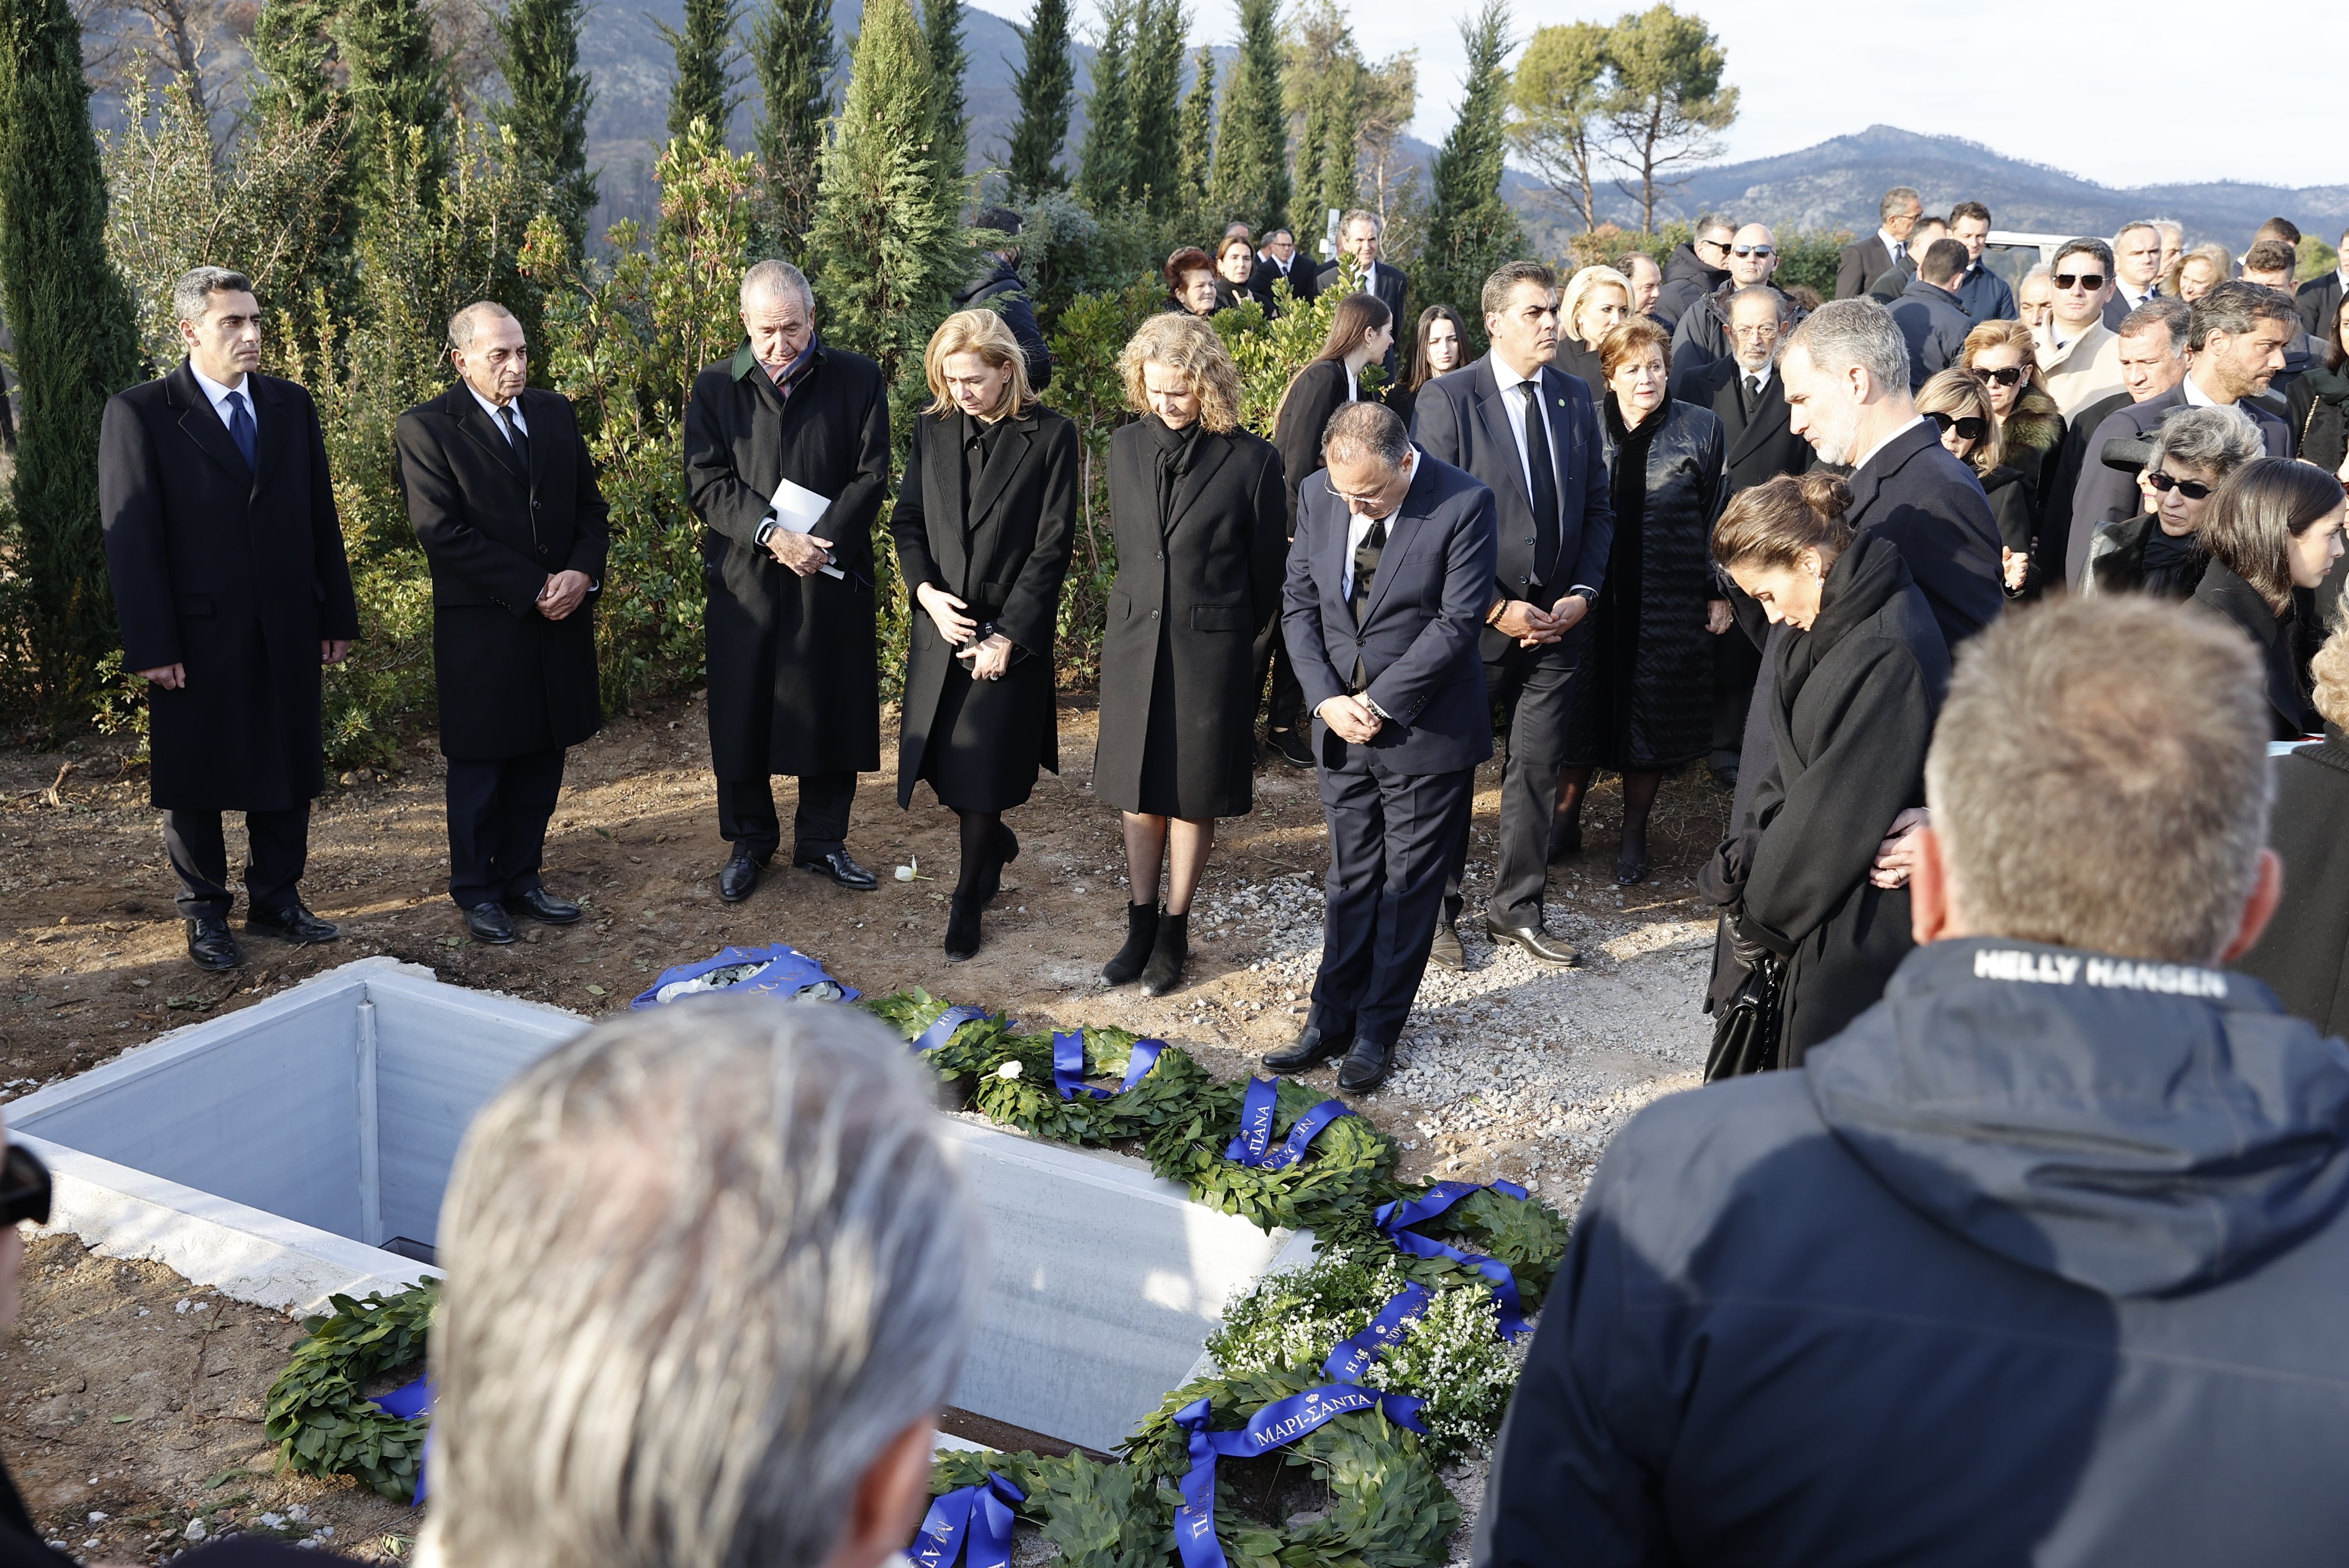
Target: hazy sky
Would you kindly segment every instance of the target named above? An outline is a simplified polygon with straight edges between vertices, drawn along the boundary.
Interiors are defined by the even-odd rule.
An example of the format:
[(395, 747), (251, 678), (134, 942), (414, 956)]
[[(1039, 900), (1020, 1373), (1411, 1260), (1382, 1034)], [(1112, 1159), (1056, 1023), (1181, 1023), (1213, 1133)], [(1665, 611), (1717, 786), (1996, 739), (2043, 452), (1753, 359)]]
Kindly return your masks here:
[[(1727, 136), (1727, 160), (1783, 154), (1874, 123), (1955, 136), (2113, 186), (2189, 180), (2235, 180), (2297, 185), (2342, 181), (2337, 47), (2319, 30), (2264, 57), (2257, 68), (2213, 71), (2211, 88), (2197, 84), (2194, 119), (2212, 134), (2179, 135), (2178, 122), (2156, 108), (2160, 93), (2178, 89), (2152, 57), (2136, 69), (2106, 65), (2085, 98), (2065, 83), (2061, 113), (2050, 114), (2044, 95), (2064, 79), (2057, 36), (2068, 26), (2109, 53), (2115, 36), (2098, 7), (2068, 20), (2049, 0), (1976, 0), (1956, 10), (1903, 0), (1815, 0), (1798, 5), (1747, 0), (1682, 0), (1709, 21), (1727, 50), (1729, 79), (1742, 89), (1740, 119)], [(1421, 61), (1419, 136), (1437, 142), (1452, 120), (1464, 65), (1456, 26), (1472, 0), (1344, 0), (1367, 56), (1416, 48)], [(2127, 10), (2144, 35), (2178, 47), (2212, 20), (2208, 4), (2147, 0)], [(1612, 19), (1636, 1), (1516, 0), (1519, 34), (1540, 23)], [(1225, 44), (1237, 35), (1233, 0), (1191, 0), (1197, 41)], [(985, 8), (1024, 20), (1028, 0), (980, 0)], [(1984, 64), (2002, 43), (2013, 46), (2008, 63), (1993, 72)], [(2145, 117), (2142, 135), (2127, 129), (2131, 118)]]

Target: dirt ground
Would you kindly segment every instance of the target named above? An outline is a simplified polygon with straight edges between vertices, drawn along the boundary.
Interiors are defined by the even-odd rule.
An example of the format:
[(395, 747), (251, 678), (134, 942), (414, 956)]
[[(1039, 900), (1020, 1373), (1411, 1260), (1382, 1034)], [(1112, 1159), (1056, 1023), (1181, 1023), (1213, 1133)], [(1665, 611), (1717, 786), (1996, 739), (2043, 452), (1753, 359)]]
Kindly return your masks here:
[[(0, 1101), (361, 956), (385, 953), (433, 968), (442, 978), (596, 1014), (622, 1007), (662, 969), (734, 944), (789, 941), (869, 995), (917, 985), (1040, 1026), (1116, 1022), (1192, 1049), (1216, 1072), (1237, 1075), (1295, 1034), (1318, 950), (1322, 826), (1312, 777), (1272, 763), (1259, 772), (1255, 813), (1226, 823), (1193, 919), (1194, 956), (1182, 989), (1159, 1000), (1096, 988), (1096, 971), (1123, 938), (1125, 896), (1117, 814), (1090, 797), (1094, 716), (1081, 700), (1062, 712), (1062, 769), (1007, 819), (1022, 841), (976, 959), (949, 966), (939, 951), (956, 853), (954, 818), (922, 793), (910, 812), (896, 809), (894, 771), (864, 778), (851, 828), (850, 850), (884, 878), (879, 892), (857, 894), (779, 863), (745, 904), (723, 904), (705, 716), (698, 695), (618, 721), (573, 756), (547, 849), (549, 887), (588, 905), (588, 919), (502, 948), (471, 943), (447, 897), (440, 763), (425, 742), (398, 769), (331, 779), (314, 819), (305, 901), (345, 931), (340, 943), (299, 950), (252, 936), (243, 969), (208, 976), (188, 963), (144, 772), (107, 742), (83, 741), (58, 754), (0, 751)], [(263, 1397), (300, 1333), (291, 1319), (198, 1292), (160, 1266), (94, 1256), (67, 1236), (33, 1244), (18, 1335), (0, 1348), (0, 1448), (44, 1531), (88, 1562), (160, 1561), (199, 1533), (259, 1528), (365, 1557), (398, 1557), (415, 1533), (416, 1514), (350, 1487), (280, 1475), (260, 1429)], [(1619, 890), (1610, 875), (1620, 793), (1609, 778), (1592, 795), (1583, 856), (1553, 870), (1549, 925), (1584, 949), (1583, 969), (1548, 972), (1470, 935), (1467, 974), (1429, 973), (1392, 1082), (1357, 1108), (1404, 1140), (1406, 1173), (1524, 1180), (1570, 1210), (1607, 1136), (1648, 1099), (1696, 1081), (1706, 1031), (1697, 1008), (1713, 927), (1689, 880), (1719, 835), (1728, 796), (1695, 768), (1666, 782), (1651, 831), (1651, 880)], [(1499, 783), (1496, 764), (1482, 774), (1470, 888), (1473, 927)]]

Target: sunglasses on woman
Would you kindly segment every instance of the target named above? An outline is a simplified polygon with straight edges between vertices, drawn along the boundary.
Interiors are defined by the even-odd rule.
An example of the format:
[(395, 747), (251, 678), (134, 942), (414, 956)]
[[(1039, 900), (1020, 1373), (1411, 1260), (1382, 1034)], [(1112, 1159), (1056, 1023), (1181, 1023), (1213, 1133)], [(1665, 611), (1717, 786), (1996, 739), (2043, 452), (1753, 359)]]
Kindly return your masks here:
[(2167, 493), (2174, 489), (2187, 500), (2199, 501), (2206, 499), (2213, 493), (2213, 487), (2196, 481), (2178, 480), (2158, 468), (2148, 471), (2146, 477), (2147, 481), (2157, 491)]
[(1993, 369), (1977, 368), (1974, 373), (1986, 382), (2002, 387), (2012, 387), (2019, 385), (2025, 376), (2025, 371), (2017, 366)]
[(1980, 441), (1988, 432), (1988, 421), (1980, 416), (1954, 417), (1942, 411), (1932, 411), (1926, 415), (1942, 434), (1946, 434), (1953, 429), (1961, 438)]
[(45, 1225), (50, 1217), (52, 1189), (50, 1173), (39, 1159), (21, 1144), (11, 1144), (0, 1164), (0, 1229), (27, 1221)]

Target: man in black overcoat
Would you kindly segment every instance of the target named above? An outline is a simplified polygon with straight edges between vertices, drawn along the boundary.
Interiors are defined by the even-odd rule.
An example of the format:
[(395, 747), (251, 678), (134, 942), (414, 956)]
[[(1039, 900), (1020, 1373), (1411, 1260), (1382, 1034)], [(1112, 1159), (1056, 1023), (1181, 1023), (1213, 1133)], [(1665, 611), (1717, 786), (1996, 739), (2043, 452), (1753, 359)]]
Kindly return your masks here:
[[(1475, 476), (1495, 494), (1498, 532), (1495, 580), (1489, 585), (1481, 646), (1487, 684), (1506, 712), (1509, 738), (1498, 827), (1497, 862), (1485, 924), (1495, 941), (1515, 943), (1542, 965), (1578, 964), (1578, 951), (1545, 930), (1544, 903), (1550, 831), (1584, 619), (1604, 580), (1615, 523), (1597, 418), (1585, 383), (1553, 366), (1557, 314), (1556, 274), (1538, 263), (1514, 261), (1487, 278), (1482, 300), (1492, 350), (1472, 365), (1425, 384), (1415, 403), (1413, 438), (1426, 453)], [(1433, 958), (1449, 968), (1465, 967), (1456, 932), (1468, 841), (1464, 821), (1454, 851)]]
[[(807, 279), (788, 263), (764, 260), (747, 271), (739, 298), (747, 340), (735, 355), (699, 372), (685, 416), (685, 477), (693, 509), (705, 525), (709, 708), (721, 833), (733, 847), (719, 880), (726, 902), (747, 899), (781, 841), (771, 776), (797, 776), (793, 862), (854, 891), (872, 891), (877, 881), (844, 846), (857, 773), (880, 768), (873, 530), (889, 482), (890, 444), (886, 386), (873, 361), (822, 343)], [(784, 479), (827, 502), (815, 526), (796, 531), (771, 504)]]
[(442, 396), (401, 415), (395, 432), (399, 477), (410, 521), (430, 566), (434, 593), (434, 645), (440, 746), (446, 758), (450, 893), (475, 940), (501, 945), (516, 940), (513, 913), (557, 925), (578, 920), (581, 907), (545, 891), (541, 877), (545, 831), (559, 795), (566, 748), (593, 737), (601, 719), (591, 603), (605, 573), (609, 515), (568, 398), (526, 387), (528, 352), (522, 324), (499, 304), (469, 304), (450, 321), (450, 358), (461, 379)]
[(1381, 260), (1382, 227), (1376, 215), (1363, 209), (1344, 213), (1340, 228), (1340, 257), (1319, 269), (1317, 292), (1340, 291), (1370, 293), (1388, 306), (1394, 335), (1382, 362), (1388, 385), (1395, 381), (1401, 343), (1412, 337), (1413, 329), (1404, 314), (1409, 280), (1404, 271)]
[(1283, 227), (1268, 234), (1250, 283), (1250, 290), (1269, 315), (1276, 315), (1274, 284), (1286, 279), (1296, 300), (1309, 303), (1319, 294), (1319, 269), (1311, 255), (1300, 253), (1293, 232)]
[(300, 944), (335, 940), (339, 931), (304, 908), (297, 887), (305, 867), (310, 804), (324, 789), (320, 667), (343, 660), (358, 633), (357, 614), (317, 416), (305, 388), (259, 373), (261, 312), (244, 274), (206, 266), (180, 278), (172, 297), (190, 357), (165, 377), (124, 390), (106, 404), (100, 437), (99, 498), (106, 553), (127, 666), (150, 682), (150, 803), (162, 810), (164, 836), (191, 959), (206, 970), (235, 967), (243, 956), (226, 919), (231, 907), (222, 812), (243, 811), (248, 838), (246, 929)]

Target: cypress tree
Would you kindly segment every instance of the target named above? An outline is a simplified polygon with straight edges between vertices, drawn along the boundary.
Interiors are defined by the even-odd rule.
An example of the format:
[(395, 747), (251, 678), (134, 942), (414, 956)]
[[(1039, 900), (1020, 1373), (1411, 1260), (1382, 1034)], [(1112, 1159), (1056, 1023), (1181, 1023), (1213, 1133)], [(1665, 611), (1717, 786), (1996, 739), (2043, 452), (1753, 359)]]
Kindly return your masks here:
[(735, 0), (685, 0), (682, 29), (657, 23), (658, 31), (673, 50), (675, 67), (667, 122), (671, 138), (683, 137), (696, 119), (706, 122), (723, 143), (739, 98), (732, 91), (731, 57), (738, 15)]
[[(1478, 299), (1485, 276), (1523, 250), (1524, 237), (1516, 216), (1500, 196), (1508, 74), (1502, 64), (1511, 46), (1506, 0), (1487, 0), (1477, 17), (1460, 26), (1470, 67), (1460, 115), (1437, 154), (1433, 170), (1433, 198), (1419, 285), (1422, 299), (1464, 302)], [(1482, 348), (1481, 312), (1464, 311), (1479, 352)]]
[(867, 0), (854, 51), (845, 101), (823, 153), (819, 204), (807, 251), (815, 265), (829, 339), (877, 360), (893, 381), (908, 360), (917, 364), (923, 344), (947, 309), (951, 292), (965, 281), (972, 259), (966, 233), (939, 195), (946, 184), (935, 157), (932, 88), (927, 48), (909, 0)]
[(968, 132), (964, 81), (968, 57), (962, 40), (963, 16), (962, 0), (923, 0), (925, 36), (932, 72), (936, 153), (942, 175), (958, 183), (967, 167)]
[(1349, 57), (1334, 62), (1324, 81), (1320, 94), (1323, 122), (1318, 203), (1321, 209), (1336, 208), (1342, 211), (1355, 205), (1358, 191), (1357, 148), (1363, 98), (1363, 69), (1358, 59)]
[[(325, 226), (328, 238), (320, 270), (332, 273), (347, 263), (357, 227), (352, 207), (356, 173), (349, 160), (353, 139), (348, 96), (336, 80), (336, 50), (327, 26), (330, 18), (323, 0), (271, 0), (256, 15), (250, 48), (256, 73), (246, 116), (253, 129), (264, 137), (280, 129), (311, 129), (330, 124), (338, 128), (326, 138), (329, 150), (340, 156), (333, 176), (315, 197), (326, 211)], [(302, 321), (296, 334), (307, 336), (308, 301), (279, 301)]]
[(1203, 47), (1193, 55), (1194, 85), (1183, 103), (1180, 133), (1182, 196), (1185, 214), (1195, 225), (1204, 225), (1211, 182), (1216, 70), (1213, 54)]
[(28, 632), (45, 721), (54, 734), (86, 722), (95, 668), (116, 640), (97, 500), (98, 443), (107, 397), (139, 379), (137, 337), (130, 299), (104, 247), (107, 192), (90, 120), (78, 24), (65, 0), (0, 0), (0, 302), (15, 335), (16, 373), (25, 413), (12, 488), (18, 565), (30, 587)]
[(1141, 0), (1135, 26), (1136, 46), (1128, 91), (1133, 128), (1133, 163), (1127, 189), (1131, 198), (1146, 199), (1151, 212), (1161, 217), (1173, 216), (1181, 206), (1181, 78), (1188, 22), (1181, 0)]
[(1096, 212), (1106, 211), (1123, 200), (1133, 172), (1133, 125), (1128, 57), (1136, 15), (1133, 0), (1110, 0), (1104, 10), (1104, 33), (1092, 66), (1092, 88), (1087, 100), (1088, 124), (1081, 156), (1077, 190), (1078, 196)]
[(497, 122), (514, 132), (523, 174), (548, 192), (548, 210), (564, 230), (574, 257), (584, 247), (588, 219), (596, 200), (595, 179), (586, 169), (586, 118), (595, 95), (578, 63), (582, 0), (513, 0), (506, 13), (497, 19), (499, 47), (497, 62), (509, 89), (509, 99), (493, 112)]
[(1282, 99), (1281, 53), (1276, 25), (1278, 0), (1239, 0), (1240, 42), (1237, 57), (1225, 88), (1222, 123), (1215, 151), (1212, 197), (1224, 221), (1244, 220), (1259, 233), (1286, 225), (1291, 191), (1286, 154), (1287, 119)]
[(421, 160), (414, 174), (418, 191), (427, 207), (436, 206), (448, 174), (450, 144), (448, 86), (432, 42), (430, 16), (419, 0), (343, 0), (330, 25), (340, 59), (347, 70), (347, 89), (356, 148), (354, 185), (362, 217), (379, 215), (391, 184), (388, 165), (394, 141), (421, 132)]
[(756, 150), (766, 189), (767, 209), (758, 246), (764, 254), (802, 258), (806, 232), (813, 218), (824, 124), (831, 108), (830, 81), (838, 59), (829, 0), (771, 0), (754, 24), (751, 49), (763, 108), (756, 130)]
[(1074, 69), (1070, 45), (1068, 0), (1035, 0), (1029, 26), (1018, 29), (1023, 44), (1023, 63), (1015, 85), (1020, 111), (1009, 146), (1009, 181), (1014, 200), (1030, 200), (1047, 191), (1066, 189), (1067, 176), (1058, 164), (1067, 135), (1074, 92)]

